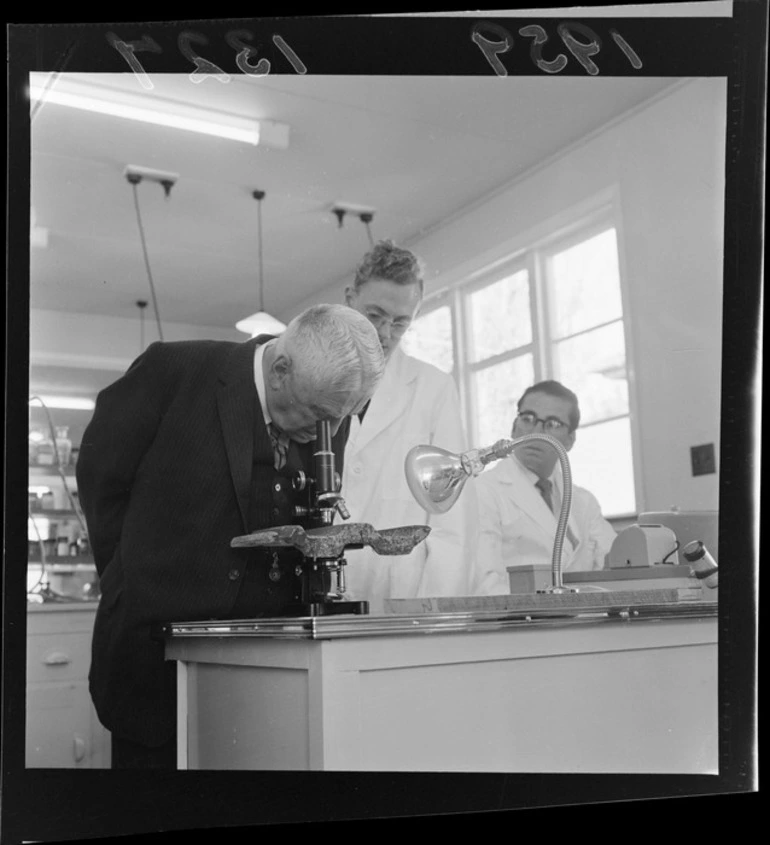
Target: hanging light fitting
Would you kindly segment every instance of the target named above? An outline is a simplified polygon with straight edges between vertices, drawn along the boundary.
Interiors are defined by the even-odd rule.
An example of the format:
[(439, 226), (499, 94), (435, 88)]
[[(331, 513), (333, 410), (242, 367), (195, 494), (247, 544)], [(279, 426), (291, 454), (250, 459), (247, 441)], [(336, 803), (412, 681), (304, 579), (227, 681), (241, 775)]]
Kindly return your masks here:
[(258, 201), (258, 241), (259, 263), (259, 311), (236, 323), (236, 329), (250, 335), (252, 338), (262, 334), (280, 334), (287, 326), (264, 311), (264, 290), (262, 221), (261, 210), (265, 192), (260, 190), (254, 190), (252, 196)]

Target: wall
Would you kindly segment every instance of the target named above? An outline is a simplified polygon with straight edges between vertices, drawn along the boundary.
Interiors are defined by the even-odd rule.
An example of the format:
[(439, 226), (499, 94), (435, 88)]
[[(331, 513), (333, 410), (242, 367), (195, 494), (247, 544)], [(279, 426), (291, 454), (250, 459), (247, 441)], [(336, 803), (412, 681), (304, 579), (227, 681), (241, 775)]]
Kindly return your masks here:
[[(427, 293), (462, 280), (470, 269), (502, 255), (561, 222), (563, 214), (602, 192), (617, 199), (622, 217), (620, 233), (626, 308), (630, 319), (628, 338), (634, 385), (634, 420), (641, 444), (638, 457), (639, 510), (682, 509), (714, 509), (718, 507), (718, 475), (691, 476), (689, 446), (713, 442), (719, 449), (726, 89), (725, 79), (684, 80), (675, 90), (606, 127), (408, 245), (424, 259), (432, 274)], [(312, 301), (340, 301), (343, 281), (317, 295)], [(308, 299), (296, 311), (312, 304)]]
[[(140, 352), (141, 338), (139, 317), (133, 319), (31, 309), (30, 318), (30, 352), (32, 364), (124, 371)], [(236, 330), (165, 322), (162, 327), (165, 341), (200, 339), (213, 339), (243, 341), (248, 337)], [(158, 339), (158, 330), (150, 313), (145, 315), (144, 330), (145, 346)]]

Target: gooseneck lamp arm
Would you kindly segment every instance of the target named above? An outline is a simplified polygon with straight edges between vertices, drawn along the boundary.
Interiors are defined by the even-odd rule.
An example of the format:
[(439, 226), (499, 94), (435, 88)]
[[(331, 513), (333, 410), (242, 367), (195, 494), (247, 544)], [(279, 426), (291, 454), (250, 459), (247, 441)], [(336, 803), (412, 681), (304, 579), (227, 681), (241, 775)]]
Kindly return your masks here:
[(550, 435), (535, 432), (510, 440), (499, 440), (490, 447), (469, 450), (459, 455), (435, 446), (417, 446), (411, 449), (405, 460), (405, 473), (408, 486), (418, 503), (430, 513), (443, 514), (452, 507), (458, 498), (468, 478), (478, 476), (487, 464), (508, 456), (519, 445), (531, 440), (538, 440), (548, 443), (556, 450), (563, 474), (564, 488), (560, 512), (558, 516), (552, 558), (552, 583), (549, 592), (570, 592), (562, 583), (562, 551), (570, 513), (572, 496), (572, 486), (571, 471), (566, 449), (559, 441)]

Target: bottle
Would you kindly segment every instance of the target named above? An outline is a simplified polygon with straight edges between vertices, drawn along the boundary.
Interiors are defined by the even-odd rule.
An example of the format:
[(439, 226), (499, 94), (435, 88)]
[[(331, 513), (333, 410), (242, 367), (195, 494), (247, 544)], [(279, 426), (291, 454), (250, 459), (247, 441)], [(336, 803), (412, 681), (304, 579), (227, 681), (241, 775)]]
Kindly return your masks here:
[(61, 534), (57, 537), (56, 546), (56, 555), (59, 557), (67, 557), (69, 554), (69, 543), (66, 535)]
[(79, 553), (79, 542), (80, 531), (78, 525), (75, 523), (71, 523), (68, 532), (68, 551), (70, 556), (75, 558)]
[(69, 430), (67, 426), (61, 426), (56, 428), (56, 451), (59, 465), (65, 467), (69, 465), (71, 457), (72, 446), (72, 442), (69, 438)]
[(37, 456), (37, 464), (51, 466), (55, 463), (55, 458), (54, 445), (49, 438), (45, 438), (38, 443)]
[(686, 560), (690, 563), (693, 574), (696, 578), (704, 582), (707, 587), (713, 589), (718, 586), (718, 568), (716, 562), (701, 541), (696, 540), (686, 544), (683, 548), (683, 554)]

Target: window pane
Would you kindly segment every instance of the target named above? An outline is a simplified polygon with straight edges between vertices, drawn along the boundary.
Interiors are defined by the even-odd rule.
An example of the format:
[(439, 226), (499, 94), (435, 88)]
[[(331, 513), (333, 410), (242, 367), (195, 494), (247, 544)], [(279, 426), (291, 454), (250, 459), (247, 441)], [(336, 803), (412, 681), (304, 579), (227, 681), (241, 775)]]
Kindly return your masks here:
[(497, 440), (510, 437), (513, 421), (516, 414), (516, 404), (521, 395), (534, 381), (533, 358), (532, 354), (523, 354), (507, 361), (486, 368), (473, 375), (472, 389), (474, 400), (474, 447), (485, 447), (491, 445)]
[(528, 274), (526, 270), (522, 270), (508, 277), (470, 293), (466, 299), (469, 315), (471, 362), (478, 362), (495, 355), (529, 344), (532, 338)]
[(413, 323), (402, 339), (401, 346), (406, 353), (414, 357), (432, 364), (447, 373), (453, 373), (453, 354), (451, 310), (449, 306), (442, 306), (422, 316), (418, 317)]
[(554, 377), (577, 394), (581, 411), (581, 422), (586, 423), (629, 412), (629, 390), (625, 354), (624, 330), (622, 320), (601, 328), (554, 344)]
[(552, 255), (547, 262), (548, 293), (551, 312), (551, 330), (553, 338), (561, 338), (622, 316), (622, 310), (615, 229), (611, 229), (565, 250)]
[(636, 512), (633, 470), (630, 419), (626, 417), (584, 428), (580, 425), (577, 431), (575, 444), (568, 454), (574, 484), (588, 489), (598, 499), (605, 517)]

